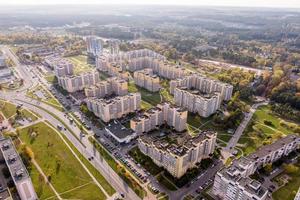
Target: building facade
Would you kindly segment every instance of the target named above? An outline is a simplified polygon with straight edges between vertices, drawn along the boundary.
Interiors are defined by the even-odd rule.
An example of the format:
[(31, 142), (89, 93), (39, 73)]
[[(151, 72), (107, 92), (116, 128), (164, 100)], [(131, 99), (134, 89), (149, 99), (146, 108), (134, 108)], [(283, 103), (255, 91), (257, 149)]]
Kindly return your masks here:
[(251, 200), (253, 199), (262, 200), (266, 199), (268, 190), (258, 182), (249, 178), (250, 175), (260, 168), (268, 164), (271, 164), (279, 159), (284, 156), (286, 156), (293, 151), (299, 148), (300, 143), (300, 139), (296, 134), (291, 134), (269, 145), (264, 146), (260, 148), (255, 152), (247, 156), (234, 161), (232, 165), (226, 168), (222, 169), (216, 174), (212, 191), (214, 195), (215, 195), (225, 200), (229, 200), (233, 199), (240, 200)]
[(87, 37), (86, 38), (87, 52), (89, 56), (93, 57), (97, 57), (96, 56), (101, 54), (103, 51), (103, 47), (104, 41), (101, 39), (95, 36), (89, 36)]
[(170, 80), (170, 93), (174, 95), (175, 104), (183, 107), (187, 109), (191, 112), (196, 113), (203, 117), (207, 117), (216, 112), (220, 107), (223, 100), (228, 100), (232, 97), (233, 86), (225, 83), (202, 76), (199, 74), (192, 74), (183, 78), (175, 80)]
[(87, 104), (88, 109), (94, 113), (97, 117), (101, 118), (104, 122), (108, 122), (113, 119), (117, 119), (122, 117), (130, 113), (140, 110), (141, 98), (141, 97), (140, 93), (129, 93), (129, 94), (112, 98), (107, 99), (87, 98), (86, 102)]
[(183, 133), (180, 135), (176, 134), (173, 140), (177, 140), (176, 142), (170, 143), (166, 140), (159, 138), (146, 135), (139, 137), (138, 142), (138, 146), (142, 153), (148, 156), (152, 159), (155, 164), (166, 169), (171, 175), (177, 178), (181, 177), (185, 174), (188, 169), (195, 167), (197, 163), (201, 162), (202, 159), (210, 157), (214, 151), (216, 143), (216, 132), (204, 131), (200, 132), (198, 136), (192, 138), (188, 133)]
[(131, 129), (135, 131), (138, 134), (146, 133), (164, 124), (167, 124), (175, 129), (175, 130), (180, 132), (186, 130), (187, 116), (187, 111), (182, 109), (178, 107), (173, 106), (167, 103), (163, 103), (165, 104), (159, 104), (154, 108), (152, 108), (145, 112), (141, 115), (134, 118), (130, 121), (130, 125)]
[(93, 97), (102, 98), (106, 96), (112, 95), (114, 94), (118, 96), (123, 96), (127, 94), (128, 94), (128, 84), (125, 80), (115, 77), (111, 78), (106, 79), (108, 80), (102, 81), (101, 81), (98, 83), (89, 87), (87, 87), (84, 89), (86, 98), (87, 97)]
[(156, 92), (160, 90), (160, 80), (158, 76), (153, 74), (153, 70), (149, 68), (145, 68), (147, 69), (135, 71), (134, 74), (134, 80), (135, 84), (152, 92)]
[(93, 70), (93, 71), (83, 73), (78, 75), (74, 75), (58, 77), (58, 84), (64, 89), (68, 92), (71, 93), (79, 91), (82, 91), (85, 87), (89, 87), (96, 84), (100, 82), (99, 72), (97, 70)]

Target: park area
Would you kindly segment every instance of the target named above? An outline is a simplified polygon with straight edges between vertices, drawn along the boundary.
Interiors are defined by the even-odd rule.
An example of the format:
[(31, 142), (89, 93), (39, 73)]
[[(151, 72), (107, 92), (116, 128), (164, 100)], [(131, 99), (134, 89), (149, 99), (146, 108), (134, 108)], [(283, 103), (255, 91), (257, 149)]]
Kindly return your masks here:
[(270, 106), (263, 106), (259, 108), (254, 114), (252, 119), (248, 125), (242, 137), (240, 138), (238, 146), (243, 150), (245, 155), (247, 155), (255, 151), (263, 145), (271, 144), (280, 138), (292, 133), (300, 133), (300, 126), (294, 123), (281, 118), (273, 113), (270, 108)]
[(78, 75), (79, 74), (85, 72), (90, 71), (94, 68), (93, 65), (89, 64), (88, 65), (87, 58), (88, 60), (87, 56), (83, 55), (79, 55), (75, 56), (67, 57), (67, 59), (71, 61), (74, 65), (75, 69), (74, 67), (74, 73)]
[(40, 116), (39, 115), (21, 107), (17, 107), (17, 106), (6, 101), (0, 100), (0, 112), (2, 112), (3, 116), (7, 119), (12, 126), (13, 128), (17, 128), (17, 127), (26, 125), (37, 120)]
[[(21, 145), (30, 149), (31, 153), (31, 160), (35, 160), (41, 169), (55, 189), (63, 199), (106, 199), (106, 197), (99, 187), (94, 183), (91, 177), (87, 172), (79, 161), (60, 137), (58, 132), (53, 128), (46, 123), (48, 122), (41, 122), (34, 125), (18, 130), (17, 130), (19, 137), (23, 144)], [(30, 161), (30, 166), (28, 168), (35, 188), (40, 199), (57, 199), (50, 187), (45, 183), (40, 174), (36, 169), (34, 165)], [(114, 191), (106, 180), (102, 176), (102, 180), (97, 179), (101, 186), (111, 195)]]

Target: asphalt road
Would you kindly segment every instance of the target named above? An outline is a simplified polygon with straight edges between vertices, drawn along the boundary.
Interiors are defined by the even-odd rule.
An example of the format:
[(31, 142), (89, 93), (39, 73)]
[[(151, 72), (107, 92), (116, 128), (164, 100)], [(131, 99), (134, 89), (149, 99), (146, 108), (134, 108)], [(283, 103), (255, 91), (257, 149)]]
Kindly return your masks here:
[[(37, 113), (45, 119), (55, 127), (59, 124), (61, 124), (61, 122), (45, 111), (43, 109), (47, 110), (55, 115), (67, 124), (68, 128), (77, 136), (75, 138), (68, 130), (63, 132), (69, 140), (78, 150), (85, 158), (94, 157), (94, 159), (90, 162), (94, 167), (100, 171), (100, 172), (116, 190), (117, 192), (125, 194), (125, 199), (135, 200), (140, 199), (130, 187), (114, 172), (107, 163), (100, 155), (98, 152), (88, 140), (87, 137), (82, 137), (80, 129), (74, 125), (68, 124), (69, 120), (64, 115), (64, 113), (59, 111), (52, 107), (40, 102), (31, 99), (25, 96), (26, 95), (25, 91), (30, 88), (39, 83), (39, 79), (31, 78), (37, 74), (31, 74), (27, 67), (28, 66), (21, 65), (15, 56), (7, 47), (2, 47), (3, 51), (16, 63), (16, 69), (18, 73), (24, 81), (24, 85), (19, 91), (5, 92), (0, 92), (0, 96), (4, 99), (16, 104), (23, 103), (23, 106)], [(40, 107), (44, 109), (39, 108)]]

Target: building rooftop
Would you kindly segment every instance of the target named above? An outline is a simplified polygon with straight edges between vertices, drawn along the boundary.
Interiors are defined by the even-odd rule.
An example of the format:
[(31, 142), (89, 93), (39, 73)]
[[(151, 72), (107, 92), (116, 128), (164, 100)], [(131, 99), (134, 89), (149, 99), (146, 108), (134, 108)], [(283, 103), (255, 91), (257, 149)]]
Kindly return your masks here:
[(161, 134), (160, 135), (154, 134), (149, 134), (141, 136), (140, 139), (145, 143), (150, 145), (151, 144), (153, 145), (160, 150), (168, 152), (178, 156), (183, 156), (191, 149), (197, 144), (202, 142), (206, 139), (216, 136), (216, 132), (208, 131), (201, 131), (198, 135), (193, 137), (186, 132), (171, 132), (173, 133), (167, 135)]
[(272, 144), (263, 146), (257, 150), (257, 151), (253, 153), (248, 156), (247, 157), (247, 158), (255, 160), (266, 156), (267, 155), (271, 152), (273, 151), (281, 148), (287, 144), (294, 142), (292, 141), (300, 143), (300, 138), (295, 134), (291, 134), (285, 137), (280, 139), (273, 143)]
[(37, 199), (37, 197), (29, 175), (26, 168), (23, 163), (21, 158), (20, 157), (11, 140), (9, 139), (1, 139), (0, 142), (0, 148), (6, 163), (9, 169), (10, 173), (18, 191), (19, 195), (20, 196), (22, 200), (30, 200)]
[(108, 124), (105, 128), (108, 130), (118, 138), (121, 139), (126, 138), (126, 137), (131, 135), (135, 132), (131, 129), (129, 129), (122, 125), (119, 121), (115, 120), (114, 120)]

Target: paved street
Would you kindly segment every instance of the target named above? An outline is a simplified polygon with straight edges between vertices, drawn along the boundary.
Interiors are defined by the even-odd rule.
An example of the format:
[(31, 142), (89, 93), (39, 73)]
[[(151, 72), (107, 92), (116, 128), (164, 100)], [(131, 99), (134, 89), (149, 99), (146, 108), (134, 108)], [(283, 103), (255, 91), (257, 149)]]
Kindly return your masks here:
[(252, 106), (249, 113), (246, 113), (244, 118), (242, 122), (241, 122), (239, 126), (236, 130), (234, 134), (230, 140), (227, 144), (227, 145), (224, 149), (224, 150), (230, 152), (228, 153), (232, 153), (234, 150), (234, 148), (237, 144), (244, 131), (251, 119), (252, 119), (253, 115), (258, 107), (263, 105), (267, 105), (269, 103), (265, 102), (259, 102), (261, 103), (257, 103)]
[[(33, 83), (38, 83), (38, 81), (31, 78), (36, 75), (31, 73), (26, 66), (20, 64), (15, 57), (7, 48), (3, 48), (5, 53), (10, 56), (13, 61), (17, 64), (16, 68), (21, 76), (25, 76), (23, 88), (18, 91), (6, 92), (0, 92), (0, 96), (4, 99), (16, 104), (22, 103), (24, 107), (33, 111), (37, 113), (45, 119), (55, 127), (59, 124), (61, 124), (59, 120), (58, 120), (48, 113), (49, 112), (53, 114), (66, 123), (69, 122), (68, 118), (63, 115), (65, 114), (48, 105), (26, 97), (26, 90), (34, 86)], [(117, 191), (125, 194), (125, 199), (140, 199), (135, 193), (110, 167), (107, 163), (89, 141), (87, 137), (82, 137), (80, 129), (71, 124), (67, 124), (68, 128), (74, 133), (75, 133), (76, 137), (71, 133), (68, 130), (64, 132), (66, 136), (69, 140), (78, 150), (86, 158), (93, 156), (94, 158), (91, 162), (92, 165), (95, 166)], [(44, 111), (47, 110), (48, 112)]]

